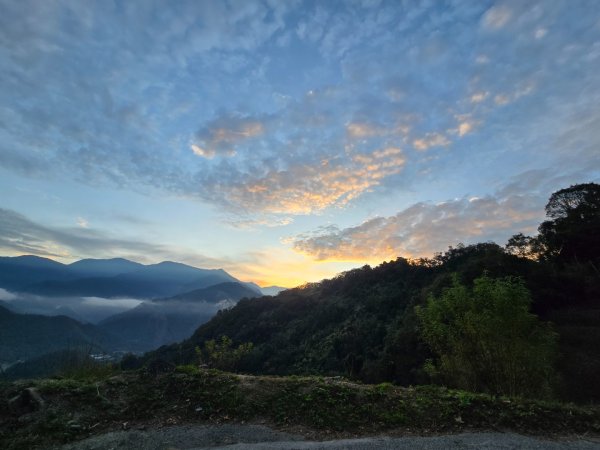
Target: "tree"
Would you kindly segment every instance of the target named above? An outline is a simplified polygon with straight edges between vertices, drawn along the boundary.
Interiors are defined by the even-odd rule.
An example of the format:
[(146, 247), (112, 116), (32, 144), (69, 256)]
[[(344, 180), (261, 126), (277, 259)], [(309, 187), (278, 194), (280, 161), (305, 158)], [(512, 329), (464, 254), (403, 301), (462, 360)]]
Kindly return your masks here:
[(588, 215), (597, 215), (600, 209), (600, 185), (593, 183), (585, 183), (571, 186), (560, 190), (552, 194), (545, 208), (547, 216), (554, 219), (566, 218), (576, 212), (583, 218)]
[(232, 371), (236, 370), (241, 359), (248, 355), (253, 350), (253, 345), (251, 342), (243, 343), (234, 348), (232, 339), (224, 335), (218, 340), (209, 340), (205, 342), (203, 349), (196, 347), (196, 354), (201, 364), (205, 364), (210, 367), (216, 368), (222, 370)]
[(598, 270), (596, 264), (600, 258), (600, 185), (593, 183), (586, 183), (571, 186), (553, 193), (550, 198), (545, 208), (547, 216), (552, 219), (542, 223), (538, 229), (540, 242), (543, 246), (546, 259), (560, 263), (589, 263)]
[(538, 239), (530, 236), (526, 236), (521, 233), (519, 233), (512, 236), (508, 241), (505, 247), (507, 252), (513, 255), (534, 260), (538, 259), (542, 251)]
[(430, 296), (425, 306), (416, 308), (422, 336), (438, 359), (429, 363), (425, 369), (438, 374), (444, 382), (463, 389), (513, 396), (549, 396), (554, 375), (553, 367), (556, 355), (556, 334), (529, 311), (531, 300), (529, 292), (521, 280), (513, 277), (493, 279), (485, 275), (474, 280), (473, 288), (469, 288), (459, 282), (455, 276), (453, 286), (444, 290), (439, 298)]

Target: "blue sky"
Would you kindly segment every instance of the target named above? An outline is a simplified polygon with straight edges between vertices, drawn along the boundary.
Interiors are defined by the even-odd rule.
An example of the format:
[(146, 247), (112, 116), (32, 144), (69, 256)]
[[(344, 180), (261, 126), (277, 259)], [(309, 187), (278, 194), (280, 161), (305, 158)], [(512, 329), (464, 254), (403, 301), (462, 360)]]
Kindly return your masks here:
[(204, 267), (222, 267), (242, 279), (287, 286), (317, 280), (355, 266), (403, 256), (429, 256), (452, 245), (492, 240), (502, 244), (515, 232), (535, 233), (549, 194), (569, 184), (600, 180), (600, 10), (597, 1), (311, 1), (0, 1), (0, 252), (5, 255), (36, 254), (67, 262), (86, 257), (125, 257), (146, 263), (169, 259)]

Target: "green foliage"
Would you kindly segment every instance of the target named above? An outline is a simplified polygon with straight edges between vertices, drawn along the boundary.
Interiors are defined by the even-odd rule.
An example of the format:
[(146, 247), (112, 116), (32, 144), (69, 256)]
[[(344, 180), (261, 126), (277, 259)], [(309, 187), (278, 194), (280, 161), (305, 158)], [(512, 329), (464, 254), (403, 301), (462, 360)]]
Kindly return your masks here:
[(522, 280), (510, 277), (493, 279), (485, 275), (474, 280), (473, 289), (461, 284), (455, 276), (452, 287), (445, 289), (440, 297), (430, 296), (425, 307), (417, 307), (416, 311), (421, 321), (421, 330), (423, 338), (438, 357), (437, 363), (427, 362), (426, 371), (434, 376), (438, 374), (449, 384), (464, 389), (513, 396), (549, 396), (554, 375), (553, 365), (556, 357), (556, 335), (547, 325), (540, 322), (537, 317), (529, 312), (530, 295)]
[(238, 369), (238, 365), (243, 358), (250, 354), (253, 349), (253, 343), (249, 342), (239, 344), (236, 348), (233, 345), (233, 341), (228, 336), (224, 335), (218, 340), (209, 340), (205, 342), (203, 350), (197, 346), (195, 350), (200, 364), (204, 364), (210, 367), (230, 371)]

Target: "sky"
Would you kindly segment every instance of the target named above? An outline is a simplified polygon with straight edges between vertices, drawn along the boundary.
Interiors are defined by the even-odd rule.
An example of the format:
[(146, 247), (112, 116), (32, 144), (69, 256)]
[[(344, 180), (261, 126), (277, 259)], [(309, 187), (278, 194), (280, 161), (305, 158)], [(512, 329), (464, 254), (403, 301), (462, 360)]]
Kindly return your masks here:
[(492, 241), (502, 244), (514, 233), (535, 234), (550, 193), (573, 184), (600, 181), (600, 8), (597, 0), (313, 1), (278, 0), (206, 1), (124, 1), (0, 0), (0, 255), (36, 254), (67, 263), (83, 258), (123, 257), (144, 263), (174, 260), (205, 268), (222, 268), (244, 281), (289, 287), (326, 278), (351, 268), (401, 257), (431, 256), (453, 245)]

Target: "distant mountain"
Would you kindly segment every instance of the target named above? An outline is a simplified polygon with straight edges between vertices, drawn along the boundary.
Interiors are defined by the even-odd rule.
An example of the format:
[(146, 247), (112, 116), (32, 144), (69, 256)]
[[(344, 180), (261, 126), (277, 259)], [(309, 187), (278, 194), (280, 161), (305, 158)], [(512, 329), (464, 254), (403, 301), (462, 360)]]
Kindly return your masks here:
[[(144, 265), (120, 258), (107, 260), (90, 259), (79, 261), (68, 266), (48, 260), (56, 265), (49, 264), (42, 269), (21, 263), (14, 258), (3, 258), (4, 266), (0, 266), (0, 286), (10, 290), (15, 290), (43, 296), (89, 296), (109, 298), (120, 297), (147, 298), (163, 298), (225, 282), (239, 282), (236, 278), (221, 269), (201, 269), (179, 263), (167, 261), (151, 265)], [(35, 257), (19, 257), (26, 258), (25, 262), (29, 262), (29, 258), (44, 259)]]
[(289, 288), (286, 288), (278, 286), (267, 286), (269, 287), (264, 287), (260, 288), (261, 291), (263, 295), (267, 295), (274, 296), (278, 294), (283, 291), (287, 290)]
[(29, 285), (46, 280), (66, 280), (73, 279), (75, 276), (71, 274), (65, 265), (50, 259), (26, 255), (28, 256), (8, 257), (0, 257), (0, 287), (10, 290), (20, 290)]
[(118, 337), (120, 344), (119, 350), (141, 352), (155, 349), (165, 344), (177, 342), (189, 337), (199, 325), (209, 320), (216, 312), (216, 308), (198, 309), (182, 308), (180, 302), (168, 306), (163, 303), (145, 302), (133, 309), (106, 319), (98, 324), (102, 330)]
[(12, 364), (18, 360), (26, 360), (56, 351), (84, 346), (92, 348), (112, 348), (115, 344), (114, 339), (105, 332), (92, 325), (81, 323), (73, 319), (63, 316), (44, 316), (29, 314), (17, 314), (0, 305), (0, 365)]
[(232, 306), (239, 300), (243, 298), (253, 298), (261, 295), (239, 282), (225, 282), (210, 287), (198, 289), (168, 298), (143, 303), (128, 311), (111, 317), (99, 323), (99, 327), (106, 332), (116, 336), (122, 344), (123, 350), (136, 351), (146, 351), (157, 348), (163, 345), (180, 341), (191, 336), (196, 329), (216, 314), (218, 310)]
[(253, 298), (262, 296), (262, 294), (254, 289), (248, 288), (246, 283), (242, 284), (238, 282), (226, 282), (200, 289), (195, 290), (161, 300), (167, 302), (177, 301), (190, 302), (197, 302), (201, 301), (211, 303), (216, 303), (225, 300), (238, 300), (242, 298)]
[(141, 269), (145, 265), (122, 258), (114, 258), (112, 259), (85, 259), (72, 263), (67, 266), (70, 272), (78, 275), (82, 277), (95, 277), (104, 276), (109, 277), (132, 272)]

